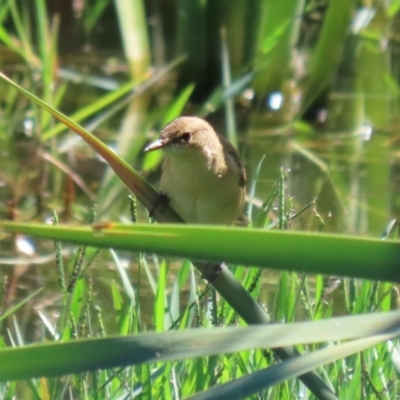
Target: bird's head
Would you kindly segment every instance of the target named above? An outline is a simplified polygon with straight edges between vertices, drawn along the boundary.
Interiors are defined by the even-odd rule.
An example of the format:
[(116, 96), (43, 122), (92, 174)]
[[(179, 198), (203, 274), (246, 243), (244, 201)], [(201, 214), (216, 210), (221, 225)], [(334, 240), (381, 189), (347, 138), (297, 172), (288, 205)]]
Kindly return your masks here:
[(190, 149), (194, 151), (204, 152), (205, 151), (214, 145), (219, 144), (218, 138), (213, 128), (203, 119), (196, 117), (187, 117), (180, 117), (170, 122), (161, 131), (159, 139), (147, 146), (144, 151), (147, 152), (161, 149), (169, 153), (178, 152), (184, 149)]

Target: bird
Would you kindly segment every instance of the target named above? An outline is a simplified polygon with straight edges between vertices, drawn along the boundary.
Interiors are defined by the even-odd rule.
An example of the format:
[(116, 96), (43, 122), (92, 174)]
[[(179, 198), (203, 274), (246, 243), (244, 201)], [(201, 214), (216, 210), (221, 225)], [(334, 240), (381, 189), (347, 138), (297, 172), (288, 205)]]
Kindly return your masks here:
[(159, 188), (161, 196), (166, 196), (170, 205), (186, 223), (218, 225), (233, 225), (237, 220), (243, 221), (241, 217), (245, 201), (246, 183), (246, 173), (236, 149), (224, 138), (216, 133), (212, 126), (202, 118), (191, 116), (182, 116), (171, 121), (162, 129), (159, 138), (147, 146), (143, 151), (148, 152), (160, 149), (166, 154), (162, 164), (162, 170)]

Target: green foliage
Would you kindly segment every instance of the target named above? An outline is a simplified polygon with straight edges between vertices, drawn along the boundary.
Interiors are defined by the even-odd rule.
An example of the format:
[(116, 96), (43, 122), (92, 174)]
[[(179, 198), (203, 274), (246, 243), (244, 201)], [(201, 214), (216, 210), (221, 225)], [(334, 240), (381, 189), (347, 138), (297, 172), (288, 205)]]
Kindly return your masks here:
[[(84, 10), (74, 1), (75, 18), (81, 22), (83, 40), (88, 43), (115, 4), (122, 45), (112, 54), (124, 53), (127, 73), (111, 77), (99, 72), (68, 71), (58, 40), (68, 34), (62, 18), (49, 12), (46, 1), (0, 0), (0, 144), (2, 148), (0, 198), (2, 247), (10, 258), (2, 257), (0, 275), (0, 398), (65, 398), (220, 399), (369, 398), (397, 398), (399, 317), (397, 288), (399, 249), (397, 234), (388, 205), (396, 205), (396, 155), (387, 146), (396, 141), (394, 113), (398, 108), (397, 58), (386, 45), (399, 10), (397, 2), (358, 10), (353, 2), (271, 1), (179, 1), (174, 15), (159, 2), (97, 0), (85, 3)], [(143, 144), (166, 122), (185, 112), (205, 116), (223, 109), (226, 133), (244, 156), (250, 176), (248, 214), (253, 223), (251, 229), (148, 224), (148, 213), (158, 195), (136, 169), (149, 175), (160, 163), (160, 155), (142, 156)], [(77, 154), (87, 161), (92, 153), (76, 142), (76, 133), (115, 171), (93, 185), (73, 162)], [(13, 249), (28, 240), (21, 234), (51, 239), (51, 245), (38, 240), (38, 252), (47, 256), (16, 257)], [(182, 222), (173, 209), (155, 210), (154, 220), (172, 223)], [(56, 268), (33, 265), (22, 279), (17, 270), (33, 258), (39, 263), (50, 259)], [(100, 186), (98, 219), (118, 222), (93, 224), (92, 211), (95, 188)], [(328, 118), (310, 122), (309, 112), (321, 106)], [(276, 110), (271, 107), (271, 91), (282, 95), (283, 106)], [(128, 207), (125, 184), (140, 202)], [(110, 149), (111, 145), (124, 155), (124, 162)], [(51, 216), (55, 226), (42, 223)], [(171, 54), (180, 56), (168, 64)], [(100, 64), (108, 65), (110, 60), (100, 59)], [(245, 146), (241, 130), (247, 131)], [(75, 197), (75, 186), (83, 190)], [(377, 128), (388, 135), (376, 135)], [(80, 245), (75, 251), (68, 243)]]

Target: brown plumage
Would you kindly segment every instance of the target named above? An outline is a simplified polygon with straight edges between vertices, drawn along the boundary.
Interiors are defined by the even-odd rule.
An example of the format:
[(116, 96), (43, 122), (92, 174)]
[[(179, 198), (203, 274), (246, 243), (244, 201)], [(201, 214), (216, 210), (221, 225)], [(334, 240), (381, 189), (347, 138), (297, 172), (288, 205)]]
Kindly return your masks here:
[(160, 191), (168, 197), (170, 204), (185, 222), (189, 223), (230, 225), (242, 214), (245, 196), (246, 174), (235, 148), (224, 138), (216, 134), (213, 128), (205, 120), (195, 117), (180, 117), (167, 124), (161, 132), (159, 139), (148, 146), (145, 151), (162, 149), (165, 153), (160, 184)]

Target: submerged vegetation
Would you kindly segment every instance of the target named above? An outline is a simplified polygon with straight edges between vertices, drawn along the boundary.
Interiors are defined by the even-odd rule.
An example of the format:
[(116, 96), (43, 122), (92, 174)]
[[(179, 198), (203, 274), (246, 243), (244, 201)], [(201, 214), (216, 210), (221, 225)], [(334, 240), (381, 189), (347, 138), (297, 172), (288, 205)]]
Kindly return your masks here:
[[(277, 2), (236, 0), (192, 1), (93, 0), (89, 2), (0, 0), (0, 212), (1, 218), (0, 267), (0, 398), (13, 398), (270, 399), (398, 399), (400, 315), (397, 311), (400, 247), (397, 238), (399, 162), (397, 153), (399, 93), (397, 26), (399, 22), (400, 1), (364, 3), (342, 0)], [(199, 115), (214, 124), (239, 149), (249, 177), (246, 212), (251, 222), (249, 229), (156, 224), (151, 222), (181, 222), (169, 206), (148, 217), (158, 193), (149, 185), (157, 183), (161, 154), (141, 152), (164, 124), (182, 114)]]

